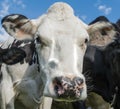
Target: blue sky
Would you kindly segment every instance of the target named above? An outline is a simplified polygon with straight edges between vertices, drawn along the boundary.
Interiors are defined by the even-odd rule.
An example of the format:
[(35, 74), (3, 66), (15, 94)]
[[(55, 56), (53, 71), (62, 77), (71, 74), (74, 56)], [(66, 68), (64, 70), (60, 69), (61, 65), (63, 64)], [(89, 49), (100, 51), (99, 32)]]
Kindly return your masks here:
[[(22, 14), (26, 16), (31, 19), (39, 17), (41, 15), (46, 12), (50, 5), (51, 5), (56, 2), (65, 2), (69, 4), (73, 7), (76, 16), (77, 16), (81, 19), (86, 23), (88, 24), (89, 23), (97, 17), (101, 15), (103, 15), (107, 17), (111, 22), (116, 22), (120, 17), (120, 12), (119, 14), (120, 8), (120, 0), (0, 0), (0, 20), (5, 16), (9, 14), (18, 13), (18, 14)], [(9, 36), (0, 25), (0, 40), (6, 40)]]

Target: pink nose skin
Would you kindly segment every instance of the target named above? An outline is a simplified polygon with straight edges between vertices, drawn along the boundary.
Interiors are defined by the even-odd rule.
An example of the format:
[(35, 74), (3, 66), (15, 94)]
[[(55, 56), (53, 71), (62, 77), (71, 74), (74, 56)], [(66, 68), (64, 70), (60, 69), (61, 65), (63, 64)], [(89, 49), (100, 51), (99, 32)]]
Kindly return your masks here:
[(74, 77), (73, 79), (66, 77), (61, 77), (63, 76), (59, 77), (55, 77), (53, 81), (53, 84), (55, 92), (59, 98), (64, 99), (72, 100), (76, 100), (79, 99), (83, 90), (84, 84), (84, 80), (79, 77)]

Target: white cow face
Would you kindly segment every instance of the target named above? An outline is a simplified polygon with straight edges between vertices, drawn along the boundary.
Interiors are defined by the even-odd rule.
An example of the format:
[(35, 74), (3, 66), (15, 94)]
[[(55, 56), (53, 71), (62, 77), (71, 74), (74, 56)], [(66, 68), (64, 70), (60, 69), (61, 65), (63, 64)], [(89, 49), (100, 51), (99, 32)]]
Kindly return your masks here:
[(81, 20), (74, 16), (74, 15), (73, 11), (71, 7), (65, 3), (55, 3), (55, 4), (51, 6), (46, 14), (35, 20), (30, 20), (25, 17), (26, 16), (20, 15), (10, 15), (6, 17), (2, 20), (2, 24), (6, 31), (12, 36), (16, 38), (21, 40), (28, 39), (35, 39), (37, 36), (37, 42), (36, 46), (38, 54), (40, 67), (41, 71), (41, 77), (43, 81), (45, 87), (44, 91), (44, 95), (52, 97), (58, 100), (65, 100), (69, 101), (76, 100), (81, 99), (79, 100), (85, 99), (87, 95), (86, 92), (86, 85), (84, 76), (82, 74), (83, 59), (86, 48), (86, 44), (89, 39), (89, 34), (88, 32), (92, 33), (92, 30), (94, 33), (94, 28), (97, 30), (105, 26), (98, 27), (97, 25), (97, 29), (93, 26), (89, 27), (82, 22)]

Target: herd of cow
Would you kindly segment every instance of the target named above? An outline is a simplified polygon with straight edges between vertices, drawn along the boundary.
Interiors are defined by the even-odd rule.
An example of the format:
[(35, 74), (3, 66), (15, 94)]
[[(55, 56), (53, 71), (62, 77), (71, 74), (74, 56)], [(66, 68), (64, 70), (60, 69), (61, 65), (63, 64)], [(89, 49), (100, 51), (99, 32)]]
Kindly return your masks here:
[(67, 109), (65, 108), (74, 109), (120, 109), (120, 83), (120, 73), (119, 75), (120, 67), (119, 69), (120, 61), (120, 19), (115, 23), (110, 22), (106, 17), (102, 16), (98, 17), (88, 25), (83, 22), (77, 17), (74, 15), (74, 11), (68, 4), (61, 2), (57, 2), (50, 7), (47, 12), (36, 19), (31, 20), (24, 16), (19, 14), (15, 14), (9, 15), (3, 18), (1, 22), (3, 27), (6, 31), (11, 36), (7, 41), (1, 45), (0, 52), (0, 109)]

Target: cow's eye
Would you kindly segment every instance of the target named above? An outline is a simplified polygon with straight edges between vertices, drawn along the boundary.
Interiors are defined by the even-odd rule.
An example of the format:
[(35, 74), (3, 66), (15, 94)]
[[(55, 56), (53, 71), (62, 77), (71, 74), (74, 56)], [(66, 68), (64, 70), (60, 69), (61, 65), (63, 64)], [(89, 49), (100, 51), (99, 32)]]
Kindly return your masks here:
[(48, 45), (48, 43), (46, 41), (42, 40), (40, 40), (41, 47), (49, 46)]
[(86, 43), (88, 43), (88, 39), (86, 37), (85, 42)]
[(41, 46), (42, 47), (48, 46), (48, 41), (44, 39), (39, 36), (37, 38), (37, 44), (38, 42)]
[(86, 40), (85, 38), (83, 42), (79, 44), (79, 47), (83, 48), (81, 49), (85, 49), (85, 48), (89, 40), (88, 39), (87, 37)]
[(101, 34), (103, 35), (107, 35), (107, 32), (105, 30), (101, 30)]

